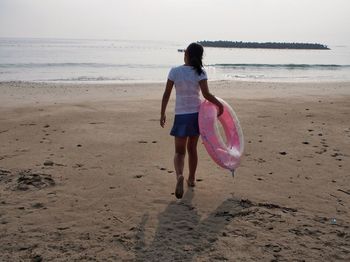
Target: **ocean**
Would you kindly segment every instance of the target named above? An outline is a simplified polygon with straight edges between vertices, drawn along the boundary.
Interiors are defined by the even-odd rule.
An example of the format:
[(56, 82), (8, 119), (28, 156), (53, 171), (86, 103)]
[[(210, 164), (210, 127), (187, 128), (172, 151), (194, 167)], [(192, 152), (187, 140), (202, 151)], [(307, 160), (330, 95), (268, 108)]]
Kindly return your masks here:
[[(0, 81), (62, 82), (73, 83), (127, 83), (150, 82), (165, 82), (170, 68), (179, 65), (183, 64), (183, 52), (178, 52), (178, 49), (184, 49), (190, 43), (176, 42), (109, 40), (79, 39), (49, 39), (27, 38), (0, 38)], [(350, 81), (350, 46), (329, 46), (332, 50), (294, 50), (248, 49), (205, 48), (204, 63), (210, 80), (270, 81), (275, 82), (297, 82)]]

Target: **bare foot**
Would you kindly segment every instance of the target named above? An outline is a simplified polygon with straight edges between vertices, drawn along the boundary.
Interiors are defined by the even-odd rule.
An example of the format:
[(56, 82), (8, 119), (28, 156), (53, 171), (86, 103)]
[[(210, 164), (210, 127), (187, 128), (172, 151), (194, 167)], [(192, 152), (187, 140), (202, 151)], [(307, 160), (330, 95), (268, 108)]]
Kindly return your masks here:
[(187, 183), (188, 187), (195, 187), (196, 183), (195, 185), (195, 180), (193, 179), (189, 179), (191, 178), (187, 179)]
[(175, 192), (175, 194), (176, 198), (181, 199), (183, 195), (184, 191), (183, 188), (183, 184), (184, 178), (181, 174), (179, 177), (178, 175), (177, 182)]

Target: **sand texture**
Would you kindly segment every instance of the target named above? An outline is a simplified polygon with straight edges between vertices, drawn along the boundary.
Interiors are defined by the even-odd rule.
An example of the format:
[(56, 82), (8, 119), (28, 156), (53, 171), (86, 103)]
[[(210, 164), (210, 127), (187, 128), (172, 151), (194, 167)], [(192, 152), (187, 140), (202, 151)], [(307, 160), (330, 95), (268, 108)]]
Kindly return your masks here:
[(0, 261), (350, 261), (350, 83), (259, 83), (222, 81), (210, 83), (211, 91), (224, 99), (233, 106), (240, 120), (245, 139), (245, 151), (241, 166), (233, 179), (228, 171), (218, 167), (209, 157), (201, 143), (198, 147), (199, 157), (196, 186), (193, 190), (186, 187), (183, 199), (177, 201), (174, 195), (175, 179), (173, 163), (173, 139), (169, 134), (173, 119), (174, 93), (168, 107), (166, 128), (159, 127), (160, 104), (163, 88), (161, 84), (113, 85), (76, 85), (17, 83), (0, 83)]

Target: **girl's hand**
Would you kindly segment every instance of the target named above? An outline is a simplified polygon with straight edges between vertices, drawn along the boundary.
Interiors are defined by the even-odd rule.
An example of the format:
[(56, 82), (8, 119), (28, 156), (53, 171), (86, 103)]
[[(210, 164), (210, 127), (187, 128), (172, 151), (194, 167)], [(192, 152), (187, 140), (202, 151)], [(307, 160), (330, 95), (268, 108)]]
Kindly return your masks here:
[(218, 112), (217, 117), (219, 117), (223, 114), (224, 108), (222, 104), (220, 102), (220, 106), (218, 106)]
[(160, 119), (160, 125), (163, 129), (164, 128), (166, 121), (166, 115), (162, 115)]

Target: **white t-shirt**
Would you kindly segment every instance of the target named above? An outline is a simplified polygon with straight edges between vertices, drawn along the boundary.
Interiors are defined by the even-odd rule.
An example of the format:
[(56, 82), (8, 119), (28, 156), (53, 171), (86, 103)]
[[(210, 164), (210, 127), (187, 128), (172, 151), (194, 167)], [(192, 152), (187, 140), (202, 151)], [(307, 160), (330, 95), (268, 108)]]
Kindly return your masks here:
[(200, 90), (199, 81), (207, 79), (207, 74), (203, 68), (203, 72), (199, 76), (195, 69), (191, 66), (182, 65), (182, 66), (175, 67), (170, 70), (168, 77), (169, 80), (173, 81), (175, 85), (176, 93), (175, 114), (186, 114), (195, 113), (199, 112), (199, 108), (201, 103), (200, 94)]

